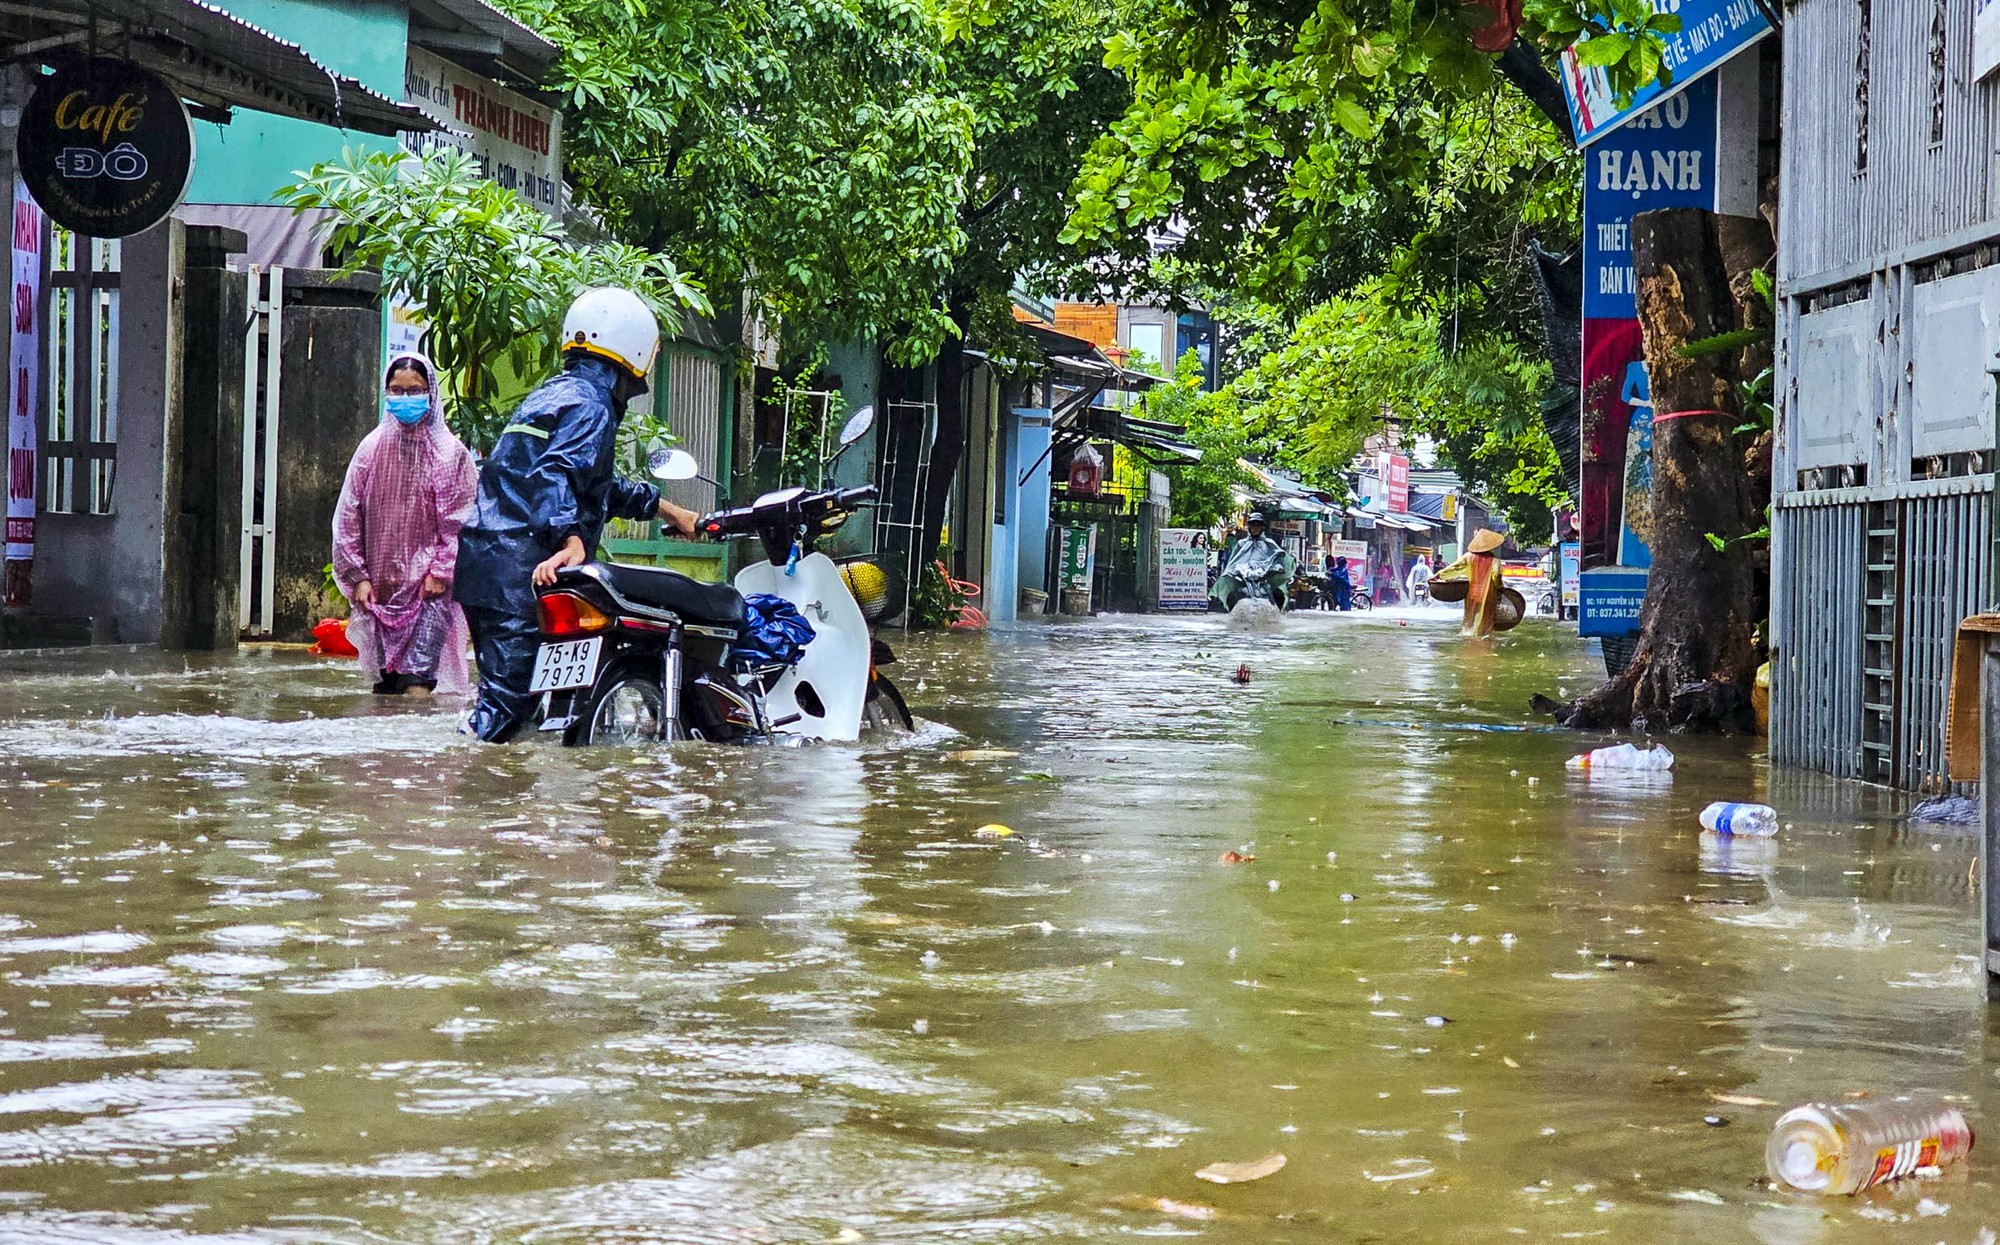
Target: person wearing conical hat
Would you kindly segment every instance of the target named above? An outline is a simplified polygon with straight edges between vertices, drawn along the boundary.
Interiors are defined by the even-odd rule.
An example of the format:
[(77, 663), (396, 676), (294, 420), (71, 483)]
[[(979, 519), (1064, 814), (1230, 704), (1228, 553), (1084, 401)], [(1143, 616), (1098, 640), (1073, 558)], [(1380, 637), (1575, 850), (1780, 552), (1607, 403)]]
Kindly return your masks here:
[(1467, 581), (1468, 590), (1463, 603), (1461, 635), (1467, 638), (1491, 638), (1495, 633), (1497, 612), (1503, 587), (1501, 562), (1497, 552), (1504, 544), (1504, 537), (1494, 531), (1482, 529), (1471, 538), (1465, 555), (1436, 575), (1435, 579), (1462, 578)]

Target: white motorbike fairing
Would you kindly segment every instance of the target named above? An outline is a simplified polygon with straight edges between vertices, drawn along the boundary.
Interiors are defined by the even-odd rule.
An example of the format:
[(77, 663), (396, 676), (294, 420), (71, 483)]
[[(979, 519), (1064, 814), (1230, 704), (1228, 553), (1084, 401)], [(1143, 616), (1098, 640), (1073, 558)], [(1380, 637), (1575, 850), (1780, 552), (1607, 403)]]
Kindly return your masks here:
[[(782, 733), (817, 739), (849, 741), (858, 740), (871, 663), (871, 644), (866, 620), (834, 562), (824, 554), (816, 552), (799, 559), (789, 573), (784, 566), (761, 560), (738, 572), (733, 585), (742, 595), (770, 594), (790, 601), (813, 628), (815, 635), (798, 664), (779, 678), (765, 699), (771, 721), (779, 723), (797, 713), (799, 720), (777, 729)], [(816, 700), (822, 713), (810, 712), (800, 701), (800, 688), (810, 688), (806, 703)]]

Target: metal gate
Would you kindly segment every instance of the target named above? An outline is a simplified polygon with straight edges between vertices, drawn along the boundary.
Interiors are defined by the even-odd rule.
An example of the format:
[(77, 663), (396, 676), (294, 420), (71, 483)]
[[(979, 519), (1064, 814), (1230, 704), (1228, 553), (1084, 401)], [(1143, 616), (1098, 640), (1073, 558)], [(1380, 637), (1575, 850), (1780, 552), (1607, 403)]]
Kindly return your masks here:
[(273, 633), (276, 588), (278, 448), (284, 268), (261, 269), (253, 264), (247, 272), (249, 315), (245, 325), (241, 519), (238, 616), (246, 636), (269, 636)]
[[(721, 434), (724, 379), (721, 362), (713, 353), (675, 345), (667, 348), (663, 365), (666, 392), (664, 401), (666, 422), (682, 448), (694, 456), (707, 476), (719, 479), (726, 466), (721, 459)], [(716, 508), (716, 487), (702, 479), (672, 482), (664, 486), (668, 499), (699, 514)]]
[(1959, 620), (1986, 607), (1991, 579), (1989, 557), (1992, 476), (1971, 476), (1899, 486), (1891, 490), (1843, 489), (1785, 495), (1773, 508), (1774, 548), (1784, 551), (1773, 577), (1773, 677), (1770, 746), (1773, 761), (1905, 789), (1934, 791), (1948, 788), (1943, 744), (1953, 638)]

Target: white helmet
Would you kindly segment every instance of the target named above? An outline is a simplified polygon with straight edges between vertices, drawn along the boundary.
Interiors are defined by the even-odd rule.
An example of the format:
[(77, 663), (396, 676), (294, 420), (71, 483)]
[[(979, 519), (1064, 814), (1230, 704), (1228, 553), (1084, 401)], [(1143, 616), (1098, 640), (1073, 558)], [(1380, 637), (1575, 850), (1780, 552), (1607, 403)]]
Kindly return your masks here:
[(562, 350), (581, 351), (611, 360), (636, 377), (644, 379), (658, 351), (660, 336), (657, 320), (646, 304), (634, 293), (614, 286), (588, 289), (575, 300), (564, 318)]

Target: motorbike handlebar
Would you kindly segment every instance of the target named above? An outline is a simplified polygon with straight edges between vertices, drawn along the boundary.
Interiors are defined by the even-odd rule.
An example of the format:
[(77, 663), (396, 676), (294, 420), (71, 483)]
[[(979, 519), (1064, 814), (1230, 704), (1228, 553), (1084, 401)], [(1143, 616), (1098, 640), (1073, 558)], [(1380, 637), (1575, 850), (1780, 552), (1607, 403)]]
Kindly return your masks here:
[(836, 514), (843, 515), (878, 496), (879, 490), (873, 484), (849, 489), (796, 493), (775, 502), (715, 511), (701, 517), (697, 522), (697, 531), (712, 536), (744, 535), (754, 533), (767, 524), (776, 521), (792, 522), (823, 519)]

